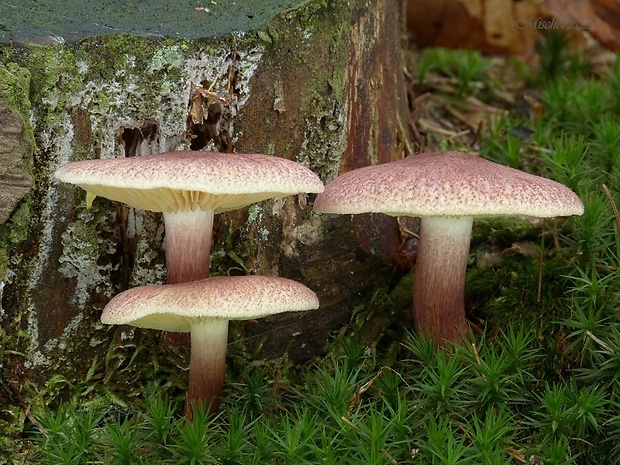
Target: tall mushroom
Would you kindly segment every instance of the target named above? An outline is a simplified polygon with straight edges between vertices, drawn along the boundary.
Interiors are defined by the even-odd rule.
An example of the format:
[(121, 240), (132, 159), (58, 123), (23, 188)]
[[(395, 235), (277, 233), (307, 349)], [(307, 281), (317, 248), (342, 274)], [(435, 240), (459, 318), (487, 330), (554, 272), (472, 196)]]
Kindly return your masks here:
[(165, 229), (166, 263), (169, 284), (198, 280), (208, 277), (212, 236), (213, 214), (239, 208), (267, 199), (303, 193), (321, 193), (324, 187), (317, 175), (299, 163), (273, 156), (258, 154), (228, 154), (205, 152), (186, 152), (182, 151), (128, 158), (98, 159), (73, 162), (60, 167), (55, 173), (55, 177), (64, 182), (78, 185), (87, 191), (87, 205), (91, 205), (94, 198), (100, 196), (125, 203), (136, 208), (163, 213)]
[(282, 312), (311, 310), (318, 308), (319, 302), (315, 293), (300, 283), (285, 278), (254, 276), (215, 277), (185, 283), (142, 286), (122, 292), (111, 299), (104, 309), (100, 320), (106, 324), (126, 324), (144, 328), (191, 333), (191, 353), (188, 390), (186, 402), (186, 417), (191, 418), (193, 405), (205, 405), (212, 414), (218, 412), (225, 371), (225, 361), (229, 320), (255, 319)]
[(324, 213), (353, 214), (365, 212), (379, 212), (395, 216), (421, 216), (419, 247), (413, 285), (413, 315), (416, 331), (430, 334), (440, 345), (446, 340), (459, 342), (468, 329), (464, 307), (464, 282), (472, 228), (473, 218), (483, 216), (524, 215), (538, 217), (549, 217), (579, 215), (583, 214), (583, 204), (577, 195), (566, 187), (554, 181), (500, 165), (478, 157), (457, 152), (430, 152), (388, 163), (360, 168), (343, 174), (327, 184), (325, 191), (317, 196), (314, 206), (315, 211)]

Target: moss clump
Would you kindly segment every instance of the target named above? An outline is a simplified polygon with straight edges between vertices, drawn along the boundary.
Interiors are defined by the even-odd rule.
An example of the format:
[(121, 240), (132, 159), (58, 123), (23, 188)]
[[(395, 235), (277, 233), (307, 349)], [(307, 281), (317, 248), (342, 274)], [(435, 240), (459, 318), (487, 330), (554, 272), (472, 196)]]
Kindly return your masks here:
[(10, 218), (6, 223), (0, 225), (0, 282), (6, 281), (7, 275), (7, 267), (10, 255), (9, 251), (15, 248), (27, 239), (31, 218), (29, 201), (25, 201), (16, 209)]
[(486, 242), (491, 241), (495, 243), (501, 243), (510, 246), (515, 240), (536, 239), (540, 231), (535, 226), (532, 221), (522, 217), (498, 217), (476, 218), (473, 225), (472, 236), (474, 245), (481, 245)]
[(28, 49), (27, 66), (31, 72), (33, 81), (38, 84), (32, 88), (32, 100), (39, 102), (47, 102), (50, 106), (58, 108), (68, 106), (73, 98), (75, 92), (79, 91), (83, 83), (83, 73), (79, 72), (81, 68), (77, 66), (78, 59), (74, 50), (67, 47), (37, 47), (33, 46)]
[[(13, 62), (9, 62), (3, 65), (0, 61), (0, 100), (6, 101), (9, 107), (17, 112), (21, 115), (25, 122), (27, 122), (31, 108), (30, 101), (28, 97), (30, 88), (31, 74), (29, 70), (21, 67)], [(27, 137), (32, 140), (32, 129), (26, 123)]]

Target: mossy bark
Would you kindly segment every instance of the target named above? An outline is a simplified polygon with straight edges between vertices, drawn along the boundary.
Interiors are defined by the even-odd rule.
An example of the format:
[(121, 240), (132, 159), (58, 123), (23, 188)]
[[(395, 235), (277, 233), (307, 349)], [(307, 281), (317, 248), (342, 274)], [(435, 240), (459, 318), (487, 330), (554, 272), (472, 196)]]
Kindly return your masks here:
[[(207, 40), (158, 39), (126, 35), (97, 36), (74, 43), (50, 45), (0, 45), (0, 67), (19, 66), (31, 76), (28, 99), (36, 146), (32, 159), (33, 187), (9, 221), (22, 218), (19, 241), (6, 241), (6, 276), (2, 298), (2, 382), (6, 392), (19, 398), (27, 382), (40, 386), (54, 374), (77, 380), (92, 367), (105, 371), (104, 356), (123, 329), (105, 328), (98, 322), (102, 307), (116, 293), (136, 285), (165, 282), (162, 217), (97, 198), (91, 210), (86, 209), (84, 191), (57, 183), (51, 175), (58, 166), (73, 160), (96, 157), (140, 156), (175, 149), (262, 152), (296, 160), (316, 171), (326, 183), (344, 170), (400, 158), (409, 151), (408, 109), (401, 56), (401, 1), (306, 1), (301, 7), (280, 14), (262, 31)], [(311, 196), (302, 195), (263, 203), (215, 217), (211, 275), (243, 273), (272, 274), (299, 280), (317, 292), (322, 304), (318, 311), (251, 322), (232, 330), (252, 352), (261, 347), (264, 356), (277, 356), (288, 350), (291, 358), (301, 361), (322, 353), (330, 333), (350, 319), (352, 310), (392, 277), (400, 236), (395, 220), (367, 216), (354, 219), (313, 214)]]

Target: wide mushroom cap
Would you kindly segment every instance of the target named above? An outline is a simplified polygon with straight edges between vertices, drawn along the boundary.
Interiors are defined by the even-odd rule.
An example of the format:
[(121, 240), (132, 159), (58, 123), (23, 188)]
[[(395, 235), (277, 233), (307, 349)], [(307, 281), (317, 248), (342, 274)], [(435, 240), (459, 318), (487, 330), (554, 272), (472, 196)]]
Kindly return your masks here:
[(113, 297), (103, 310), (101, 321), (106, 324), (126, 324), (146, 328), (188, 333), (193, 325), (205, 320), (216, 318), (230, 320), (253, 319), (284, 312), (312, 310), (319, 307), (319, 302), (315, 293), (301, 283), (286, 278), (251, 275), (215, 277), (186, 283), (142, 286), (127, 290)]
[(88, 160), (69, 163), (59, 168), (55, 173), (55, 177), (64, 182), (78, 185), (87, 191), (87, 198), (89, 205), (97, 195), (125, 203), (137, 208), (153, 211), (173, 212), (191, 210), (213, 210), (217, 213), (238, 208), (270, 198), (287, 196), (304, 192), (318, 193), (323, 191), (324, 185), (316, 174), (301, 164), (278, 157), (260, 154), (230, 154), (206, 152), (183, 152), (179, 151), (138, 157)]
[(364, 167), (345, 173), (328, 183), (324, 192), (318, 195), (314, 204), (315, 211), (325, 213), (352, 214), (367, 212), (379, 212), (395, 216), (475, 216), (524, 215), (539, 217), (549, 217), (579, 215), (583, 214), (583, 204), (575, 193), (560, 183), (511, 168), (472, 155), (456, 152), (429, 152), (388, 163)]

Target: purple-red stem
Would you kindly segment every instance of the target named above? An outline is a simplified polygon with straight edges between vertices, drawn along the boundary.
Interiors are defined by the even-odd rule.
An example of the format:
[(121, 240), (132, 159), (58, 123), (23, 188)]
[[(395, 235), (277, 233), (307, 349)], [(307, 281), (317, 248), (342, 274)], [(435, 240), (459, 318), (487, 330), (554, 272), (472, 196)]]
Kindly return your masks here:
[[(210, 210), (203, 211), (199, 210), (194, 211), (189, 210), (175, 213), (164, 213), (165, 231), (166, 265), (168, 277), (167, 284), (175, 284), (203, 279), (209, 276), (210, 257), (212, 238), (213, 219), (214, 211)], [(169, 333), (165, 336), (169, 344), (177, 346), (190, 346), (190, 336), (185, 333)]]
[(445, 341), (460, 342), (467, 333), (468, 329), (464, 306), (464, 296), (465, 276), (470, 243), (473, 217), (423, 217), (421, 221), (419, 246), (413, 286), (413, 315), (416, 332), (427, 334), (432, 337), (439, 346), (445, 346)]
[(189, 386), (186, 398), (185, 411), (186, 418), (190, 421), (193, 416), (193, 407), (204, 406), (212, 416), (219, 411), (220, 397), (224, 382), (228, 331), (228, 319), (208, 318), (191, 326), (191, 354), (189, 376)]

